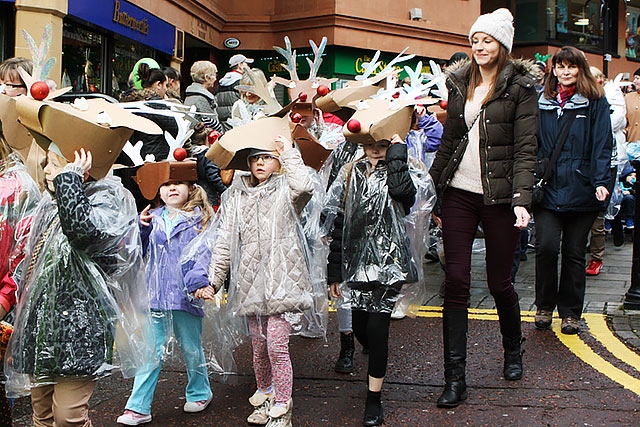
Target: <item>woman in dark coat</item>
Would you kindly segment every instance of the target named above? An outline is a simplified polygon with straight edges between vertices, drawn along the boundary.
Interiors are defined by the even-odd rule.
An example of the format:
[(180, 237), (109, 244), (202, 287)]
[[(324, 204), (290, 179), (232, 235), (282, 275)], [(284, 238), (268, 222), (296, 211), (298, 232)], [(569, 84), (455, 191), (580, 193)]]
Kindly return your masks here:
[[(602, 87), (592, 75), (583, 53), (572, 47), (562, 47), (552, 58), (553, 67), (539, 100), (540, 114), (538, 159), (549, 159), (568, 120), (574, 115), (567, 136), (557, 161), (552, 166), (553, 174), (545, 187), (544, 200), (535, 208), (536, 254), (536, 307), (535, 326), (539, 329), (548, 329), (552, 322), (553, 312), (556, 307), (562, 320), (561, 331), (566, 334), (578, 334), (585, 293), (585, 252), (589, 231), (608, 195), (607, 185), (611, 177), (612, 132), (609, 106)], [(558, 281), (558, 260), (561, 252), (560, 278)]]
[(520, 230), (526, 227), (530, 219), (531, 190), (534, 179), (537, 119), (536, 95), (532, 73), (533, 65), (523, 61), (514, 61), (509, 58), (514, 32), (511, 13), (505, 8), (480, 16), (469, 32), (473, 58), (456, 70), (449, 69), (447, 84), (449, 90), (448, 111), (441, 144), (429, 173), (439, 189), (446, 264), (445, 293), (443, 321), (445, 388), (437, 403), (439, 407), (454, 407), (467, 397), (465, 375), (471, 252), (478, 225), (482, 223), (485, 238), (487, 281), (498, 311), (504, 349), (504, 378), (517, 381), (523, 374), (521, 351), (521, 322), (518, 296), (511, 281), (511, 269), (514, 251)]

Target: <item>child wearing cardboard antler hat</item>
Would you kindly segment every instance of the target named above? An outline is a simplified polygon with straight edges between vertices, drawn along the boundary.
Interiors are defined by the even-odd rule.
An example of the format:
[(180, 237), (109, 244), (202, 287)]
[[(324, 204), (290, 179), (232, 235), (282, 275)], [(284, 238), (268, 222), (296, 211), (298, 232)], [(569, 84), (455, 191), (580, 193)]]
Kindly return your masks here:
[[(174, 332), (186, 366), (188, 382), (186, 389), (186, 402), (182, 410), (189, 413), (201, 412), (207, 408), (213, 397), (209, 381), (202, 341), (203, 317), (203, 303), (192, 296), (201, 288), (208, 286), (207, 271), (195, 264), (183, 270), (178, 262), (187, 246), (207, 227), (212, 214), (204, 189), (194, 183), (197, 179), (196, 162), (191, 160), (176, 162), (147, 163), (137, 170), (136, 179), (144, 196), (148, 199), (159, 198), (160, 206), (152, 211), (148, 205), (141, 213), (139, 219), (143, 248), (147, 261), (146, 276), (152, 316), (157, 356), (161, 358), (169, 336)], [(151, 370), (136, 376), (131, 395), (128, 400), (123, 414), (116, 421), (126, 425), (136, 425), (151, 422), (151, 405), (161, 369), (161, 364)]]
[[(310, 320), (309, 312), (318, 306), (315, 298), (323, 298), (322, 284), (312, 280), (310, 255), (300, 220), (301, 213), (311, 198), (313, 191), (313, 175), (304, 164), (300, 151), (293, 147), (289, 136), (278, 135), (269, 147), (248, 149), (244, 169), (250, 169), (250, 174), (242, 173), (234, 179), (232, 186), (223, 194), (220, 210), (220, 230), (213, 254), (209, 278), (213, 288), (204, 290), (202, 296), (209, 298), (222, 287), (228, 272), (230, 276), (228, 312), (234, 316), (247, 319), (252, 343), (253, 359), (257, 390), (248, 400), (254, 409), (247, 419), (251, 424), (291, 427), (293, 372), (289, 352), (289, 335), (302, 330), (306, 321)], [(315, 311), (310, 317), (317, 318)]]

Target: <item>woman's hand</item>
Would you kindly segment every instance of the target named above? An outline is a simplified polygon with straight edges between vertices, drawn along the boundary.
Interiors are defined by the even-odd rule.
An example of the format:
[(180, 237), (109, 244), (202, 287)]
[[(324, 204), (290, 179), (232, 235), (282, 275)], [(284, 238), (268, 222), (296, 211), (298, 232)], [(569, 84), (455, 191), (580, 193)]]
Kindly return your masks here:
[(148, 204), (140, 214), (139, 219), (140, 224), (146, 227), (150, 226), (150, 223), (153, 217), (153, 215), (149, 214), (149, 211), (151, 206), (149, 205)]
[(330, 293), (333, 298), (339, 298), (341, 297), (340, 284), (339, 282), (335, 282), (330, 284)]
[(439, 228), (442, 228), (442, 221), (441, 217), (437, 216), (436, 214), (432, 212), (431, 215), (431, 217), (436, 224)]
[(596, 192), (595, 193), (597, 200), (601, 202), (605, 201), (609, 194), (609, 192), (606, 187), (602, 186), (600, 186), (596, 188)]
[(514, 226), (521, 230), (527, 227), (531, 218), (530, 214), (525, 207), (519, 206), (514, 207), (514, 212), (516, 219)]
[(277, 135), (274, 140), (275, 144), (275, 148), (279, 155), (291, 148), (293, 147), (292, 141), (289, 139), (281, 135)]
[(216, 293), (214, 288), (210, 285), (197, 289), (194, 293), (194, 296), (199, 299), (212, 299), (214, 298)]

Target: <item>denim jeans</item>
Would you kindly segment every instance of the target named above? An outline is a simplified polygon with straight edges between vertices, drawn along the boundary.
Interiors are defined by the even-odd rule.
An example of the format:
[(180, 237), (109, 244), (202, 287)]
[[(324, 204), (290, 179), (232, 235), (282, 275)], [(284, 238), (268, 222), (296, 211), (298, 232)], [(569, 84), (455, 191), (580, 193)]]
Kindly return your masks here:
[(186, 402), (193, 402), (205, 400), (212, 395), (201, 338), (202, 330), (202, 318), (183, 311), (162, 311), (152, 310), (152, 320), (154, 328), (156, 343), (156, 351), (161, 362), (155, 369), (135, 377), (132, 393), (127, 402), (126, 409), (142, 414), (150, 414), (153, 397), (158, 380), (162, 365), (163, 348), (166, 344), (168, 336), (168, 328), (172, 327), (174, 334), (179, 345), (186, 366), (188, 382), (186, 389)]

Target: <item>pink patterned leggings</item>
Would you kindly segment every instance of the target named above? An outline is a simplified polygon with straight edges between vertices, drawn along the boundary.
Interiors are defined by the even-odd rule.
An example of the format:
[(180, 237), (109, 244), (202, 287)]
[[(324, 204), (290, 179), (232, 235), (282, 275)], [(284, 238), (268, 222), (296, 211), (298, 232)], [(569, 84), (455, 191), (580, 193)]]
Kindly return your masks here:
[(293, 373), (289, 350), (289, 344), (290, 324), (280, 315), (272, 315), (274, 316), (248, 317), (253, 350), (253, 362), (257, 386), (260, 389), (264, 390), (273, 385), (275, 392), (275, 403), (286, 403), (292, 397)]

